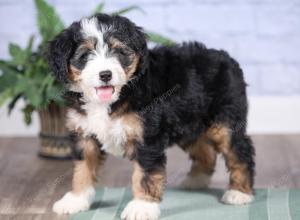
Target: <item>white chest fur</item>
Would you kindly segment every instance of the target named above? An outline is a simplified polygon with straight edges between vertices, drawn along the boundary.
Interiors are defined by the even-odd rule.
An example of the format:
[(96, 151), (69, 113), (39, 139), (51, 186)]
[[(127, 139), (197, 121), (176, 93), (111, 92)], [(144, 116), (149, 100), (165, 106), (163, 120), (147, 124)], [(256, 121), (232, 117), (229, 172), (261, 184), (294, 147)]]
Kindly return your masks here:
[(86, 115), (83, 115), (72, 109), (69, 110), (67, 114), (68, 122), (68, 127), (72, 127), (74, 129), (78, 129), (82, 130), (85, 136), (95, 135), (102, 144), (102, 149), (108, 153), (110, 153), (116, 156), (124, 156), (124, 145), (127, 140), (126, 134), (126, 130), (129, 126), (122, 122), (122, 118), (111, 118), (108, 112), (107, 107), (94, 104), (83, 105), (83, 109), (86, 111)]

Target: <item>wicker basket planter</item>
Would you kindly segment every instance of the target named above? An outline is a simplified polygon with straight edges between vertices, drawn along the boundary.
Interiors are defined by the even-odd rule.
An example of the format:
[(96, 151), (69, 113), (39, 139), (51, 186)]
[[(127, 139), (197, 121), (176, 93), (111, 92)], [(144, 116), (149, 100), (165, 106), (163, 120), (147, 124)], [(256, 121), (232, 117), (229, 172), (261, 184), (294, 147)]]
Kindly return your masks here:
[(40, 144), (39, 155), (43, 157), (54, 159), (71, 159), (71, 148), (69, 142), (68, 136), (68, 132), (65, 126), (65, 116), (66, 110), (64, 107), (60, 107), (53, 103), (51, 103), (47, 109), (43, 110), (39, 110), (40, 124), (41, 130), (40, 135)]

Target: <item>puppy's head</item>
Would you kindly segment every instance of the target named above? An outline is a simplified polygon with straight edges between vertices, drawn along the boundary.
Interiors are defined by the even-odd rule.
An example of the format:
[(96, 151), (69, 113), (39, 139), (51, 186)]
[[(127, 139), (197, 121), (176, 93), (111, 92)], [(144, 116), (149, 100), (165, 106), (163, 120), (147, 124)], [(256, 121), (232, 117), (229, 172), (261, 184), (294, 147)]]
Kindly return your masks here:
[(145, 68), (146, 63), (147, 50), (146, 37), (142, 30), (126, 18), (119, 16), (111, 16), (103, 14), (98, 14), (89, 18), (84, 18), (80, 21), (74, 23), (68, 28), (63, 31), (50, 43), (47, 55), (48, 61), (57, 79), (68, 84), (72, 90), (82, 92), (85, 99), (90, 102), (110, 104), (118, 99), (121, 89), (125, 85)]

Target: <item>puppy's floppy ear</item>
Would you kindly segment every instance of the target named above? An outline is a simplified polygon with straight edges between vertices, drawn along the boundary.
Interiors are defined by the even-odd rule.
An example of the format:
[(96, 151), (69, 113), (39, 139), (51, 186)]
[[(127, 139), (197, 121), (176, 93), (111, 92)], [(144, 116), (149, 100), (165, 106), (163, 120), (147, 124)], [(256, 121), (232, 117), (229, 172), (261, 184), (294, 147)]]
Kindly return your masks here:
[(130, 36), (128, 39), (131, 43), (131, 45), (135, 51), (136, 51), (139, 56), (139, 65), (138, 63), (137, 73), (143, 73), (146, 68), (147, 68), (148, 64), (148, 53), (147, 40), (148, 36), (146, 35), (142, 27), (137, 26), (133, 23), (130, 24), (132, 24), (131, 29)]
[(139, 67), (140, 71), (142, 71), (143, 72), (148, 65), (148, 50), (147, 41), (148, 37), (145, 33), (143, 29), (140, 27), (136, 27), (135, 37), (137, 46), (139, 50), (140, 60)]
[(71, 57), (74, 53), (77, 45), (80, 40), (80, 23), (76, 22), (75, 22), (68, 28), (64, 30), (50, 42), (46, 53), (46, 57), (48, 61), (48, 63), (56, 78), (58, 80), (62, 82), (66, 82), (68, 81), (69, 61)]

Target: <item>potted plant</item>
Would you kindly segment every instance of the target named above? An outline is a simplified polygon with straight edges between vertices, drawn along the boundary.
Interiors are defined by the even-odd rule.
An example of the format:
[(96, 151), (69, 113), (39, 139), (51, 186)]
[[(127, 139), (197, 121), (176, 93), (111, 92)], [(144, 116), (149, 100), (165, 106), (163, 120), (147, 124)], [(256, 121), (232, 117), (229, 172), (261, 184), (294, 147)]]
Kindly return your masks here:
[[(41, 39), (37, 47), (33, 47), (34, 43), (34, 36), (30, 37), (26, 47), (22, 48), (16, 44), (12, 43), (9, 44), (9, 51), (11, 58), (8, 60), (0, 60), (0, 106), (7, 104), (9, 114), (13, 110), (17, 102), (22, 98), (24, 102), (24, 108), (22, 109), (24, 116), (24, 122), (28, 125), (32, 122), (32, 112), (38, 112), (40, 120), (40, 134), (41, 146), (39, 150), (39, 155), (46, 157), (63, 159), (70, 158), (71, 153), (71, 149), (68, 143), (68, 134), (65, 125), (65, 105), (64, 101), (61, 97), (63, 91), (63, 87), (59, 82), (55, 80), (44, 58), (44, 54), (48, 41), (58, 34), (65, 26), (53, 7), (44, 0), (35, 0), (35, 4), (37, 12), (37, 21), (39, 32)], [(172, 41), (158, 34), (151, 32), (147, 32), (150, 41), (160, 44), (172, 44)], [(136, 6), (131, 6), (112, 13), (113, 14), (124, 14), (132, 10), (142, 10)], [(104, 7), (104, 3), (100, 3), (97, 7), (94, 13), (103, 12)]]

